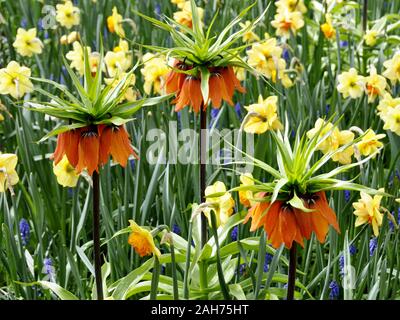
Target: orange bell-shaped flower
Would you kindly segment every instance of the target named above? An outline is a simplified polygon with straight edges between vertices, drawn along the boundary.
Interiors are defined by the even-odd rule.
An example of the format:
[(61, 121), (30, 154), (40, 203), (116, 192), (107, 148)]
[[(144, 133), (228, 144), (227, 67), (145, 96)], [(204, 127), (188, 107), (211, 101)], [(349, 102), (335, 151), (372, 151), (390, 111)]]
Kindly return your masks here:
[(273, 247), (278, 248), (283, 242), (287, 248), (291, 248), (294, 241), (304, 247), (303, 238), (310, 239), (312, 232), (315, 232), (317, 238), (320, 243), (324, 243), (330, 224), (336, 231), (340, 233), (339, 226), (334, 212), (329, 206), (324, 192), (321, 191), (311, 195), (306, 195), (302, 197), (303, 202), (306, 208), (315, 210), (311, 212), (304, 212), (291, 206), (291, 205), (283, 201), (275, 201), (271, 206), (271, 202), (259, 202), (250, 209), (244, 223), (246, 223), (251, 217), (252, 219), (250, 231), (254, 231), (263, 226)]

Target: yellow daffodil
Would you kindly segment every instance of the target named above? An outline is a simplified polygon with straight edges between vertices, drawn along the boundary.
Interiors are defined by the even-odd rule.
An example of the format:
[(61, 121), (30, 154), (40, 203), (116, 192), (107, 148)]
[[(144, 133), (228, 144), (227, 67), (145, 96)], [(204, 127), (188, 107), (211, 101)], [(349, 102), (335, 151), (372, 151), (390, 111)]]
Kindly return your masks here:
[(105, 54), (104, 60), (108, 74), (110, 77), (114, 77), (121, 73), (122, 73), (128, 70), (131, 65), (131, 60), (126, 54), (124, 51), (112, 52), (114, 51), (110, 51)]
[(155, 245), (153, 237), (149, 231), (143, 228), (136, 224), (133, 220), (129, 220), (130, 224), (131, 232), (128, 239), (128, 242), (141, 257), (147, 256), (148, 255), (152, 255), (161, 256), (161, 252), (159, 250)]
[[(66, 55), (66, 58), (71, 61), (71, 62), (70, 66), (76, 70), (81, 76), (84, 74), (84, 52), (83, 48), (79, 42), (76, 40), (73, 44), (73, 50), (68, 52)], [(86, 47), (88, 55), (90, 55), (91, 51), (91, 47)]]
[(379, 149), (383, 147), (383, 143), (378, 140), (384, 139), (383, 138), (387, 135), (383, 134), (375, 134), (375, 133), (372, 129), (368, 129), (360, 142), (357, 143), (356, 146), (362, 156), (368, 156), (374, 153)]
[(72, 1), (67, 1), (66, 0), (64, 4), (57, 4), (56, 8), (57, 10), (56, 15), (56, 19), (60, 24), (70, 30), (73, 26), (81, 24), (80, 23), (80, 11), (78, 7), (73, 6)]
[(179, 9), (180, 8), (183, 8), (184, 4), (185, 4), (186, 0), (171, 0), (171, 3), (177, 5)]
[[(249, 29), (246, 33), (245, 32), (242, 38), (243, 42), (251, 42), (258, 41), (260, 40), (259, 36), (255, 34), (252, 30), (253, 29)], [(239, 23), (240, 26), (244, 29), (249, 27), (251, 23), (250, 21), (246, 21), (245, 23)]]
[[(382, 224), (383, 216), (380, 210), (380, 204), (382, 196), (376, 194), (373, 198), (369, 195), (363, 192), (360, 192), (361, 199), (357, 202), (353, 203), (354, 213), (357, 217), (355, 224), (356, 227), (368, 223), (372, 225), (373, 231), (375, 236), (379, 236), (379, 228)], [(383, 192), (384, 190), (382, 187), (379, 191)]]
[(274, 16), (274, 20), (271, 23), (272, 26), (277, 29), (275, 33), (279, 36), (289, 37), (291, 32), (295, 34), (300, 29), (304, 26), (304, 21), (301, 12), (295, 11), (291, 12), (287, 10), (279, 12)]
[[(217, 181), (212, 185), (207, 187), (205, 191), (206, 202), (210, 206), (204, 209), (204, 213), (208, 219), (211, 226), (211, 211), (215, 211), (217, 226), (223, 225), (227, 222), (229, 217), (232, 215), (235, 203), (235, 202), (230, 193), (227, 192), (225, 184), (223, 182)], [(215, 194), (221, 194), (221, 195), (210, 197)]]
[(30, 57), (34, 54), (38, 54), (42, 53), (43, 45), (42, 41), (36, 37), (37, 33), (36, 28), (32, 28), (28, 30), (22, 28), (18, 28), (15, 43), (14, 41), (13, 46), (21, 56), (25, 56)]
[(286, 88), (287, 88), (293, 85), (293, 83), (290, 78), (286, 72), (286, 62), (281, 56), (283, 51), (281, 47), (277, 46), (277, 42), (276, 38), (270, 38), (266, 33), (266, 40), (261, 43), (257, 43), (252, 45), (251, 49), (247, 51), (248, 59), (248, 64), (269, 79), (270, 79), (275, 83), (279, 79)]
[[(251, 207), (254, 203), (253, 198), (254, 198), (253, 191), (249, 190), (243, 190), (239, 191), (239, 196), (240, 202), (243, 206), (247, 207)], [(251, 186), (255, 185), (253, 177), (251, 173), (245, 173), (240, 176), (240, 180), (241, 182), (240, 186), (243, 187)]]
[(383, 96), (385, 92), (386, 86), (387, 88), (387, 83), (386, 79), (382, 76), (377, 74), (377, 70), (376, 70), (375, 66), (371, 66), (370, 74), (369, 76), (365, 78), (366, 90), (366, 91), (368, 95), (368, 102), (373, 103), (378, 96)]
[(115, 52), (116, 53), (121, 51), (126, 53), (127, 55), (129, 52), (129, 45), (127, 41), (120, 38), (118, 46), (114, 47), (113, 52)]
[(275, 2), (276, 7), (278, 12), (286, 10), (292, 12), (297, 11), (302, 13), (306, 13), (307, 11), (307, 9), (305, 5), (303, 0), (280, 0)]
[(384, 62), (384, 64), (383, 64), (386, 69), (383, 74), (385, 77), (395, 83), (400, 80), (400, 52), (397, 52), (393, 57), (393, 58), (389, 60)]
[(379, 34), (380, 33), (376, 30), (368, 30), (364, 36), (363, 38), (365, 42), (368, 46), (375, 46), (376, 42), (377, 42), (377, 38)]
[(60, 43), (64, 45), (67, 44), (71, 44), (75, 42), (80, 40), (80, 36), (78, 32), (76, 31), (74, 31), (67, 35), (63, 35), (60, 39)]
[(15, 169), (17, 164), (18, 160), (17, 156), (14, 154), (4, 154), (0, 153), (0, 192), (4, 192), (9, 189), (11, 189), (13, 185), (15, 185), (18, 183), (19, 179), (18, 175)]
[[(184, 25), (189, 28), (192, 28), (192, 14), (190, 1), (186, 1), (183, 5), (179, 7), (182, 10), (180, 11), (175, 12), (173, 16), (174, 20), (180, 24)], [(197, 8), (197, 13), (200, 20), (202, 20), (204, 15), (204, 9), (200, 8)]]
[(384, 129), (389, 130), (396, 133), (396, 134), (400, 135), (400, 98), (394, 98), (388, 93), (386, 93), (380, 102), (377, 108), (379, 112), (377, 113), (384, 122)]
[(18, 99), (22, 97), (27, 93), (33, 92), (33, 85), (29, 78), (31, 75), (31, 71), (28, 67), (20, 66), (16, 61), (11, 61), (6, 68), (0, 69), (0, 94), (6, 95), (10, 94), (13, 98)]
[(258, 99), (258, 103), (253, 104), (249, 106), (245, 107), (250, 114), (248, 120), (244, 125), (244, 131), (248, 133), (259, 134), (266, 132), (268, 130), (274, 130), (281, 129), (282, 125), (278, 118), (277, 111), (278, 105), (277, 107), (278, 97), (276, 96), (271, 96), (265, 99), (260, 95)]
[(327, 135), (332, 129), (332, 134), (331, 134), (325, 139), (320, 142), (317, 146), (317, 150), (320, 150), (323, 154), (336, 150), (338, 147), (338, 143), (336, 137), (338, 130), (337, 128), (331, 129), (333, 128), (333, 124), (329, 122), (324, 121), (323, 119), (319, 118), (315, 123), (315, 127), (307, 132), (307, 137), (310, 139), (314, 138), (319, 133), (318, 140)]
[[(352, 156), (354, 153), (354, 148), (351, 146), (340, 152), (335, 153), (332, 157), (332, 160), (338, 162), (342, 164), (350, 164), (352, 161)], [(342, 131), (335, 132), (335, 136), (332, 138), (337, 140), (338, 147), (340, 147), (347, 144), (352, 142), (354, 139), (354, 133), (348, 130), (342, 130)]]
[(108, 30), (112, 33), (116, 33), (119, 37), (124, 38), (125, 38), (125, 32), (122, 25), (123, 21), (123, 17), (119, 14), (117, 8), (114, 6), (112, 10), (112, 15), (107, 18), (107, 24)]
[(400, 105), (400, 98), (393, 98), (390, 94), (386, 92), (380, 102), (377, 108), (379, 112), (378, 113), (378, 114), (385, 123), (386, 121), (388, 112), (393, 108), (395, 108)]
[(144, 77), (144, 90), (146, 94), (151, 94), (152, 90), (155, 93), (162, 94), (163, 88), (165, 82), (165, 78), (169, 71), (169, 68), (167, 64), (164, 56), (156, 56), (151, 53), (147, 53), (143, 56), (144, 66), (141, 70), (141, 72)]
[(57, 178), (57, 182), (64, 187), (76, 187), (79, 177), (74, 167), (70, 164), (66, 155), (64, 155), (64, 156), (60, 162), (56, 165), (53, 162), (53, 171)]
[[(136, 100), (137, 94), (133, 87), (135, 85), (136, 79), (135, 74), (132, 73), (128, 78), (125, 84), (129, 87), (128, 88), (125, 92), (125, 94), (121, 101), (121, 102), (125, 101), (132, 102)], [(126, 76), (126, 73), (120, 73), (114, 78), (107, 78), (106, 77), (105, 82), (107, 85), (111, 85), (113, 88), (117, 86), (120, 81)]]
[[(317, 144), (317, 150), (319, 150), (325, 154), (336, 150), (340, 147), (344, 145), (349, 143), (354, 140), (354, 133), (348, 130), (341, 131), (336, 127), (334, 128), (332, 123), (323, 121), (325, 120), (318, 118), (315, 124), (315, 127), (307, 132), (307, 136), (310, 140), (318, 134), (319, 134), (319, 139), (325, 138)], [(332, 160), (338, 162), (342, 164), (347, 164), (351, 163), (351, 158), (354, 153), (353, 147), (349, 147), (344, 150), (340, 152), (336, 153), (332, 156)], [(326, 137), (324, 136), (329, 135)]]
[(330, 14), (326, 14), (325, 18), (326, 22), (325, 23), (321, 25), (321, 30), (326, 38), (329, 39), (335, 38), (336, 32), (334, 27), (333, 27), (331, 15)]
[(4, 117), (0, 112), (0, 122), (4, 121), (5, 118)]
[(361, 97), (364, 91), (364, 77), (360, 76), (355, 68), (351, 68), (348, 72), (344, 72), (338, 76), (338, 81), (339, 83), (337, 87), (338, 91), (342, 94), (344, 98), (350, 97), (354, 99)]
[(385, 130), (389, 130), (397, 134), (398, 135), (400, 135), (400, 105), (397, 105), (396, 107), (389, 109), (388, 110), (385, 117), (385, 123), (383, 129)]

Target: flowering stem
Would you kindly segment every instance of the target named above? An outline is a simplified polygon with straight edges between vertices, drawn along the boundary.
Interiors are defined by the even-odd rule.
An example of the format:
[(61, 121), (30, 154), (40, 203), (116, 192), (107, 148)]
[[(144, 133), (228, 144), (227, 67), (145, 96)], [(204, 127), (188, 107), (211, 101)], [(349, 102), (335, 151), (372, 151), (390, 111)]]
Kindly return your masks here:
[(289, 271), (288, 278), (287, 299), (288, 300), (293, 300), (294, 298), (295, 281), (296, 277), (296, 271), (297, 251), (297, 245), (294, 241), (290, 250)]
[[(206, 201), (205, 197), (206, 181), (206, 142), (207, 144), (205, 133), (207, 122), (207, 112), (204, 108), (204, 101), (199, 108), (201, 108), (200, 115), (200, 120), (201, 124), (200, 129), (200, 149), (199, 147), (200, 153), (200, 202), (204, 203)], [(207, 219), (203, 212), (201, 215), (201, 247), (203, 248), (207, 242)]]
[(96, 281), (97, 297), (98, 300), (103, 300), (102, 278), (101, 271), (100, 233), (100, 206), (99, 208), (100, 200), (100, 179), (99, 174), (95, 171), (92, 176), (93, 182), (93, 232), (94, 254), (95, 280)]
[(363, 11), (363, 31), (365, 32), (367, 29), (368, 13), (368, 0), (364, 0)]

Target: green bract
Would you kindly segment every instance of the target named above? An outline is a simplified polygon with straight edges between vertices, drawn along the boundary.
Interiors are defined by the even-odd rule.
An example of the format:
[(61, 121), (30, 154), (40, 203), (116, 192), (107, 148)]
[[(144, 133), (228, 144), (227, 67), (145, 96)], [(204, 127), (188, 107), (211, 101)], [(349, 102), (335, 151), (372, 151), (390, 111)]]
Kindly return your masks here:
[(50, 137), (70, 130), (92, 125), (98, 125), (103, 124), (120, 126), (132, 120), (131, 116), (143, 107), (155, 105), (167, 99), (172, 95), (168, 95), (152, 98), (145, 98), (132, 102), (120, 103), (130, 85), (129, 79), (135, 70), (136, 66), (129, 72), (115, 85), (104, 85), (101, 69), (103, 65), (103, 49), (101, 49), (99, 69), (94, 76), (90, 70), (88, 52), (84, 46), (85, 73), (84, 71), (83, 86), (80, 80), (64, 59), (64, 64), (73, 84), (73, 90), (69, 91), (67, 87), (56, 82), (50, 80), (39, 78), (31, 78), (36, 81), (49, 84), (53, 87), (54, 91), (59, 91), (59, 95), (42, 89), (38, 87), (34, 88), (38, 92), (52, 100), (49, 102), (39, 102), (29, 101), (24, 103), (30, 110), (43, 113), (61, 119), (68, 123), (60, 126), (50, 132), (39, 141), (43, 141)]
[(194, 0), (190, 0), (192, 15), (192, 21), (193, 29), (179, 23), (168, 17), (164, 16), (165, 23), (145, 15), (137, 11), (134, 12), (163, 30), (169, 32), (175, 45), (173, 48), (166, 48), (158, 46), (144, 45), (145, 48), (165, 54), (169, 57), (175, 58), (184, 63), (193, 67), (191, 70), (183, 70), (172, 67), (175, 72), (197, 76), (201, 73), (201, 88), (204, 101), (208, 101), (209, 83), (210, 72), (209, 67), (238, 66), (249, 70), (254, 71), (239, 55), (249, 44), (236, 47), (232, 47), (245, 33), (250, 31), (260, 22), (267, 12), (269, 5), (267, 7), (258, 18), (245, 27), (233, 32), (233, 28), (239, 24), (239, 23), (248, 12), (257, 2), (246, 8), (235, 18), (217, 35), (212, 35), (213, 26), (218, 16), (217, 11), (206, 31), (198, 15), (197, 8)]
[[(253, 164), (269, 174), (274, 178), (273, 182), (264, 183), (254, 179), (255, 184), (252, 186), (244, 186), (236, 187), (230, 191), (250, 190), (256, 192), (265, 192), (269, 195), (261, 201), (267, 200), (273, 202), (278, 199), (286, 201), (296, 208), (307, 211), (298, 195), (314, 194), (320, 191), (337, 190), (348, 190), (361, 191), (371, 194), (382, 194), (386, 196), (390, 195), (368, 187), (352, 182), (356, 177), (351, 180), (341, 180), (338, 176), (352, 168), (360, 166), (375, 156), (380, 150), (363, 159), (353, 163), (339, 166), (330, 172), (320, 173), (320, 169), (336, 154), (352, 147), (362, 139), (364, 135), (362, 135), (351, 142), (342, 146), (335, 150), (327, 153), (320, 157), (316, 154), (318, 146), (326, 140), (337, 126), (338, 121), (322, 138), (320, 134), (327, 125), (322, 126), (317, 134), (309, 140), (304, 133), (301, 137), (298, 129), (295, 139), (294, 146), (291, 145), (289, 137), (289, 127), (287, 120), (283, 135), (280, 131), (271, 131), (273, 140), (276, 144), (276, 159), (279, 169), (276, 170), (267, 164), (243, 152), (247, 158), (255, 163)], [(247, 162), (239, 162), (242, 164)]]

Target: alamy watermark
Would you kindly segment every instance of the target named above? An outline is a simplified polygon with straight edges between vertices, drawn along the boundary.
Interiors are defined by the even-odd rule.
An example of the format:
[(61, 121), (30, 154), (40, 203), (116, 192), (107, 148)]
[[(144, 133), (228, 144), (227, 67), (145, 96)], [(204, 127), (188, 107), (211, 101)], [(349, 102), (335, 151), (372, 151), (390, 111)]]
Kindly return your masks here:
[[(200, 135), (196, 130), (187, 128), (178, 132), (177, 121), (170, 121), (168, 127), (168, 132), (157, 128), (151, 129), (147, 132), (145, 139), (150, 145), (147, 150), (146, 157), (148, 163), (153, 164), (196, 164), (229, 165), (234, 165), (237, 173), (252, 172), (254, 166), (251, 158), (254, 157), (254, 135), (242, 132), (238, 129), (231, 130), (227, 129), (219, 130), (215, 128), (211, 129), (202, 129)], [(200, 145), (202, 151), (200, 155)]]

